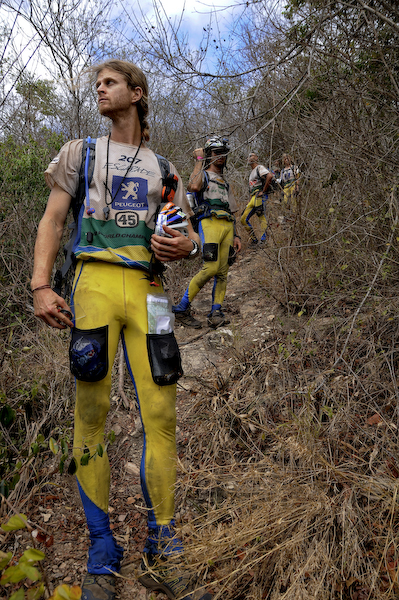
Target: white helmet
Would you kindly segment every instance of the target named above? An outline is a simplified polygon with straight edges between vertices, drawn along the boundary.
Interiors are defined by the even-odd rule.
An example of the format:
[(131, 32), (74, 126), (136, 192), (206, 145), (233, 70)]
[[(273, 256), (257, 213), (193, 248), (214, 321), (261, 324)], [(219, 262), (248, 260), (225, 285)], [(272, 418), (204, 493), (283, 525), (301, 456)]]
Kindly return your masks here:
[(205, 153), (210, 156), (211, 152), (219, 149), (223, 150), (226, 154), (230, 151), (230, 147), (227, 138), (221, 138), (217, 136), (213, 136), (207, 140), (204, 146)]

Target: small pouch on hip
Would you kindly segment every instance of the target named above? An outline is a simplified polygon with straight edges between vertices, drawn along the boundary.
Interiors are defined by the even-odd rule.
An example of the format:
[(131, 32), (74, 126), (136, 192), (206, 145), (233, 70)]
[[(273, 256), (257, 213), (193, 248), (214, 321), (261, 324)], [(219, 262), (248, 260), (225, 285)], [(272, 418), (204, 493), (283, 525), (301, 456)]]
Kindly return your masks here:
[(96, 382), (101, 380), (107, 375), (108, 369), (108, 325), (100, 328), (84, 330), (76, 328), (72, 329), (69, 353), (71, 372), (78, 380), (88, 382)]
[(179, 349), (173, 332), (164, 334), (147, 334), (147, 344), (148, 354), (153, 380), (157, 385), (164, 386), (174, 384), (183, 374)]

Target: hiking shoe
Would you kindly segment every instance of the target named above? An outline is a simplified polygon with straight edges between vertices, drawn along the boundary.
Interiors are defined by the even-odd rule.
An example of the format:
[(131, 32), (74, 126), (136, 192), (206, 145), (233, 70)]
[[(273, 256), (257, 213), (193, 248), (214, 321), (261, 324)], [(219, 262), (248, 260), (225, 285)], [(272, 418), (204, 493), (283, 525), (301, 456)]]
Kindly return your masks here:
[(144, 587), (153, 591), (163, 592), (171, 600), (212, 600), (212, 595), (197, 587), (191, 578), (186, 573), (178, 573), (175, 568), (168, 570), (165, 565), (166, 560), (159, 556), (157, 557), (149, 554), (145, 554), (141, 562), (140, 569), (141, 573), (138, 580)]
[(198, 329), (202, 328), (202, 326), (201, 322), (194, 318), (191, 313), (190, 309), (186, 309), (185, 311), (175, 312), (174, 311), (176, 321), (182, 325), (188, 327), (190, 327)]
[(258, 242), (259, 241), (255, 238), (250, 238), (248, 245), (248, 247), (253, 247), (257, 246)]
[(209, 327), (214, 328), (230, 323), (230, 320), (225, 317), (223, 313), (220, 309), (216, 309), (209, 315), (208, 316), (207, 320)]
[(91, 574), (87, 573), (83, 582), (81, 600), (115, 600), (115, 578), (113, 575), (97, 574)]

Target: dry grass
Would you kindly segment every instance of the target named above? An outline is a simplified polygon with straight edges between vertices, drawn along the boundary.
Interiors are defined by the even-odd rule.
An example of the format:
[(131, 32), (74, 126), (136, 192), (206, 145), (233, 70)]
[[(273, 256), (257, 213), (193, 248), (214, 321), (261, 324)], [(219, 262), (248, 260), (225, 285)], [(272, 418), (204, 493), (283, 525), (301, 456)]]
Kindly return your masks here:
[[(187, 559), (212, 585), (218, 599), (305, 599), (309, 598), (378, 599), (398, 597), (398, 481), (399, 475), (397, 385), (398, 304), (396, 298), (372, 294), (361, 304), (361, 290), (351, 295), (347, 290), (323, 300), (312, 287), (314, 299), (308, 294), (308, 311), (299, 316), (299, 306), (284, 301), (289, 298), (275, 260), (276, 248), (268, 247), (258, 259), (256, 272), (252, 274), (264, 291), (280, 300), (281, 311), (266, 341), (253, 345), (242, 331), (229, 353), (231, 368), (228, 376), (213, 372), (202, 376), (187, 418), (193, 424), (193, 435), (188, 441), (181, 459), (177, 493), (180, 505), (192, 507), (182, 518), (181, 527), (188, 544)], [(308, 273), (299, 270), (300, 259), (293, 248), (289, 256), (295, 260), (282, 262), (288, 276), (298, 281), (297, 275), (306, 278)]]
[(291, 369), (298, 356), (288, 359), (274, 351), (261, 351), (241, 361), (245, 368), (241, 376), (228, 382), (222, 390), (213, 388), (211, 402), (207, 393), (198, 400), (191, 414), (197, 433), (188, 444), (181, 462), (178, 492), (182, 505), (192, 502), (193, 510), (204, 512), (182, 528), (185, 534), (191, 533), (192, 544), (188, 548), (188, 560), (194, 563), (216, 582), (217, 598), (348, 598), (350, 590), (361, 587), (367, 590), (367, 598), (392, 598), (397, 591), (397, 497), (399, 469), (397, 442), (397, 417), (394, 388), (390, 390), (392, 400), (374, 398), (374, 407), (367, 401), (363, 392), (374, 395), (374, 384), (344, 372), (333, 370), (312, 381), (302, 375), (307, 369)]

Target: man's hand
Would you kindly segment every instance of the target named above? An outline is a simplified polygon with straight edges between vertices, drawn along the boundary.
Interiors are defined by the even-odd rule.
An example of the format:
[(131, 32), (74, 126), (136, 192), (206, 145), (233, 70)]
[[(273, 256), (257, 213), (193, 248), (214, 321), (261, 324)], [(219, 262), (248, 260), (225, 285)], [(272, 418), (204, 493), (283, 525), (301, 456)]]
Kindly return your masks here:
[(235, 236), (233, 244), (233, 246), (236, 252), (237, 253), (241, 251), (241, 241), (239, 237), (237, 236)]
[(203, 159), (204, 157), (204, 149), (202, 148), (198, 148), (193, 151), (193, 155), (194, 159), (199, 160), (200, 158)]
[(34, 314), (52, 327), (60, 329), (66, 329), (66, 327), (73, 327), (73, 323), (69, 317), (61, 311), (67, 311), (72, 314), (71, 310), (63, 298), (59, 296), (50, 288), (44, 288), (46, 289), (36, 290), (33, 294)]
[(164, 225), (163, 228), (165, 232), (173, 237), (159, 236), (155, 234), (152, 235), (151, 240), (151, 248), (153, 251), (156, 258), (162, 262), (169, 262), (181, 259), (182, 258), (186, 258), (193, 249), (193, 244), (190, 239), (182, 234), (182, 233)]

